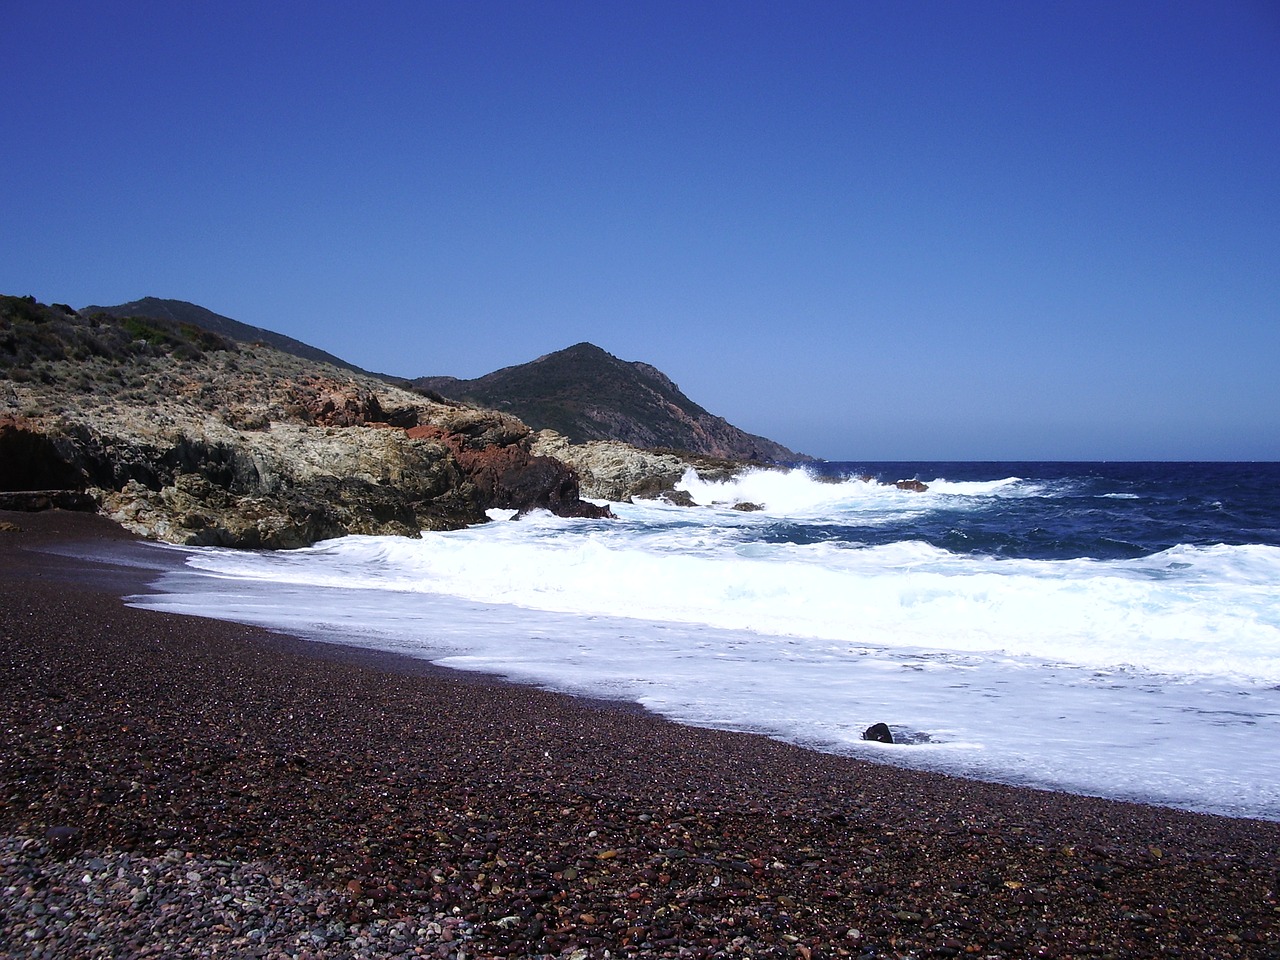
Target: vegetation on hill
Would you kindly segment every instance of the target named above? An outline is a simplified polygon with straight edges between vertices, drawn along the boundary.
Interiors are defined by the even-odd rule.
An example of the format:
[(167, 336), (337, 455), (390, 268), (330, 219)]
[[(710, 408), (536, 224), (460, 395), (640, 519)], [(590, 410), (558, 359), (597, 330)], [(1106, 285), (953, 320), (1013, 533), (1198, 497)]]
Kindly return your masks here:
[(114, 306), (89, 306), (80, 311), (86, 315), (107, 315), (120, 318), (144, 318), (152, 321), (202, 329), (230, 341), (245, 344), (261, 343), (283, 352), (309, 360), (361, 373), (366, 371), (314, 346), (267, 329), (250, 325), (218, 314), (198, 305), (178, 300), (147, 297), (136, 301)]
[(199, 360), (206, 351), (236, 351), (236, 343), (195, 324), (163, 319), (101, 314), (81, 315), (67, 305), (42, 305), (30, 297), (0, 296), (0, 376), (24, 382), (33, 377), (47, 381), (51, 374), (51, 364), (61, 361), (86, 361), (94, 358), (115, 363), (165, 355), (187, 360)]
[(525, 364), (505, 368), (470, 381), (447, 377), (424, 377), (409, 382), (417, 390), (512, 413), (536, 429), (551, 429), (577, 443), (599, 440), (619, 440), (648, 450), (671, 449), (695, 454), (744, 460), (795, 461), (806, 458), (771, 440), (744, 432), (690, 400), (670, 379), (648, 363), (623, 361), (590, 343), (581, 343)]
[[(579, 444), (597, 440), (615, 440), (649, 450), (668, 449), (694, 455), (758, 461), (791, 462), (808, 459), (767, 438), (746, 433), (692, 401), (663, 373), (647, 363), (622, 361), (591, 343), (581, 343), (525, 364), (509, 367), (471, 381), (447, 377), (424, 377), (412, 382), (385, 374), (367, 374), (400, 386), (409, 386), (432, 400), (452, 399), (510, 413), (536, 429), (551, 429)], [(207, 345), (194, 331), (205, 331), (229, 346), (264, 344), (291, 355), (363, 375), (368, 372), (318, 348), (273, 331), (242, 323), (186, 301), (148, 297), (113, 307), (85, 307), (79, 314), (108, 327), (112, 318), (129, 321), (126, 330), (155, 348), (190, 353), (224, 347)], [(78, 348), (81, 354), (103, 348), (91, 338)], [(75, 316), (70, 307), (42, 308), (60, 312), (64, 319)]]

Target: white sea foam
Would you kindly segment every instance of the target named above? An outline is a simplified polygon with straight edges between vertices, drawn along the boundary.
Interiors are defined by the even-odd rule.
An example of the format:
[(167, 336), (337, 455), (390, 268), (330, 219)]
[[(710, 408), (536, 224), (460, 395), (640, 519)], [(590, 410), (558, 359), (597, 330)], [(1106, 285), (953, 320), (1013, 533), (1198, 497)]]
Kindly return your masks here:
[[(1272, 748), (1280, 731), (1280, 548), (1261, 546), (1178, 547), (1136, 560), (1027, 560), (958, 555), (910, 538), (870, 547), (837, 540), (805, 544), (763, 536), (779, 518), (821, 523), (857, 514), (860, 522), (1042, 493), (1018, 478), (913, 493), (854, 480), (830, 484), (797, 472), (752, 474), (728, 483), (684, 482), (697, 501), (727, 506), (692, 510), (659, 504), (614, 504), (618, 521), (565, 521), (544, 513), (420, 539), (351, 537), (289, 552), (193, 551), (187, 572), (165, 576), (160, 595), (135, 598), (142, 605), (262, 623), (314, 637), (364, 643), (579, 693), (630, 699), (685, 722), (756, 730), (797, 742), (965, 774), (1280, 820), (1280, 758)], [(878, 720), (929, 737), (924, 744), (884, 747), (859, 741), (861, 729)], [(745, 499), (765, 507), (755, 514), (727, 509)]]
[(1273, 587), (1280, 579), (1280, 549), (1264, 546), (1177, 548), (1139, 560), (1023, 560), (957, 555), (913, 540), (857, 549), (834, 544), (743, 543), (661, 518), (684, 515), (619, 504), (620, 521), (588, 525), (544, 515), (418, 539), (350, 537), (298, 551), (267, 553), (204, 551), (194, 555), (192, 566), (215, 574), (321, 587), (334, 586), (440, 594), (578, 616), (611, 616), (896, 648), (916, 648), (1029, 657), (1096, 668), (1129, 667), (1176, 676), (1212, 676), (1265, 685), (1280, 683), (1280, 610)]
[(899, 477), (887, 482), (859, 477), (822, 478), (804, 469), (785, 471), (760, 469), (747, 471), (728, 480), (704, 480), (695, 471), (689, 471), (677, 486), (690, 494), (695, 503), (706, 506), (732, 506), (738, 503), (751, 503), (761, 507), (766, 514), (798, 519), (829, 519), (856, 514), (881, 513), (888, 519), (923, 512), (936, 507), (942, 498), (949, 499), (953, 508), (961, 498), (1037, 496), (1045, 489), (1043, 484), (1029, 483), (1016, 477), (987, 481), (951, 481), (941, 478), (923, 481), (928, 489), (924, 493), (896, 488), (895, 481), (919, 479), (912, 477)]

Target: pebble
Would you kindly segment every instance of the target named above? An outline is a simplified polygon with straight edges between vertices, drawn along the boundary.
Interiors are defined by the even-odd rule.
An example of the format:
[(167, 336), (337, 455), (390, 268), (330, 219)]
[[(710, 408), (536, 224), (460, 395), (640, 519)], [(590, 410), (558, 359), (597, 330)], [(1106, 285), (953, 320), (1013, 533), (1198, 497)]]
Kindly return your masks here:
[(7, 737), (0, 777), (0, 957), (40, 960), (226, 957), (260, 960), (358, 960), (402, 956), (452, 960), (530, 957), (581, 960), (780, 958), (1083, 957), (1280, 960), (1280, 902), (1275, 867), (1280, 827), (892, 770), (742, 735), (684, 727), (535, 690), (418, 673), (393, 661), (365, 666), (315, 653), (317, 646), (214, 621), (171, 617), (122, 607), (113, 595), (27, 576), (37, 554), (8, 555), (0, 548), (0, 733)]
[(308, 884), (265, 863), (208, 859), (176, 848), (151, 857), (117, 851), (56, 858), (50, 840), (19, 836), (0, 837), (0, 956), (103, 960), (129, 954), (127, 943), (146, 943), (146, 954), (159, 957), (227, 956), (283, 960), (401, 956), (410, 948), (420, 954), (458, 960), (469, 932), (450, 915), (424, 910), (391, 924), (385, 919), (350, 924), (337, 922), (317, 928), (316, 918), (345, 912), (350, 894)]

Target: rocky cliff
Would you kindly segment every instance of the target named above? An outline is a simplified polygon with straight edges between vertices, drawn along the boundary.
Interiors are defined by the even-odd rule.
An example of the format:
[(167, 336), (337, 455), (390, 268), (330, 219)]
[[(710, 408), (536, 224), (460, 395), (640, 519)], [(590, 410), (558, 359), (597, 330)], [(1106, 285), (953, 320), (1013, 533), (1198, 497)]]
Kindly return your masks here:
[(578, 445), (552, 430), (542, 430), (533, 438), (532, 449), (535, 454), (551, 457), (572, 467), (579, 478), (582, 495), (590, 498), (619, 502), (637, 499), (665, 499), (683, 505), (692, 505), (688, 495), (676, 491), (675, 487), (691, 468), (704, 480), (725, 480), (742, 470), (744, 464), (738, 461), (641, 449), (619, 441), (593, 440)]
[(427, 398), (356, 371), (286, 353), (260, 343), (248, 345), (187, 322), (171, 319), (83, 315), (63, 305), (45, 306), (28, 298), (0, 297), (0, 491), (77, 491), (128, 528), (175, 543), (287, 548), (349, 533), (408, 534), (481, 522), (490, 508), (551, 510), (566, 516), (605, 516), (608, 510), (580, 498), (577, 473), (560, 461), (534, 450), (535, 435), (515, 416)]
[(536, 429), (551, 429), (575, 444), (614, 440), (645, 449), (670, 449), (704, 456), (744, 461), (793, 462), (809, 459), (766, 438), (746, 433), (688, 399), (670, 379), (648, 363), (622, 361), (591, 343), (581, 343), (521, 365), (505, 368), (470, 381), (447, 377), (425, 377), (410, 381), (414, 389), (511, 413)]

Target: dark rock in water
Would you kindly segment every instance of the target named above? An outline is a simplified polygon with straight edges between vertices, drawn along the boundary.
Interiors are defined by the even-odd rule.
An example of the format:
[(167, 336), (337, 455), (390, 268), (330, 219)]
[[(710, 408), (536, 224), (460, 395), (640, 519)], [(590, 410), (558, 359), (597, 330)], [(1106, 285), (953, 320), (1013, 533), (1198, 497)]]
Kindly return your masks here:
[(929, 489), (927, 485), (917, 479), (901, 480), (895, 482), (894, 485), (898, 489), (915, 492), (925, 492)]
[(764, 508), (759, 504), (748, 502), (740, 502), (734, 504), (731, 509), (742, 512), (757, 512), (762, 510)]
[(676, 506), (691, 507), (697, 506), (689, 491), (679, 490), (669, 490), (662, 493), (659, 498), (663, 501)]
[(872, 741), (893, 744), (894, 740), (892, 733), (888, 725), (882, 722), (878, 722), (867, 728), (862, 735), (862, 739)]

